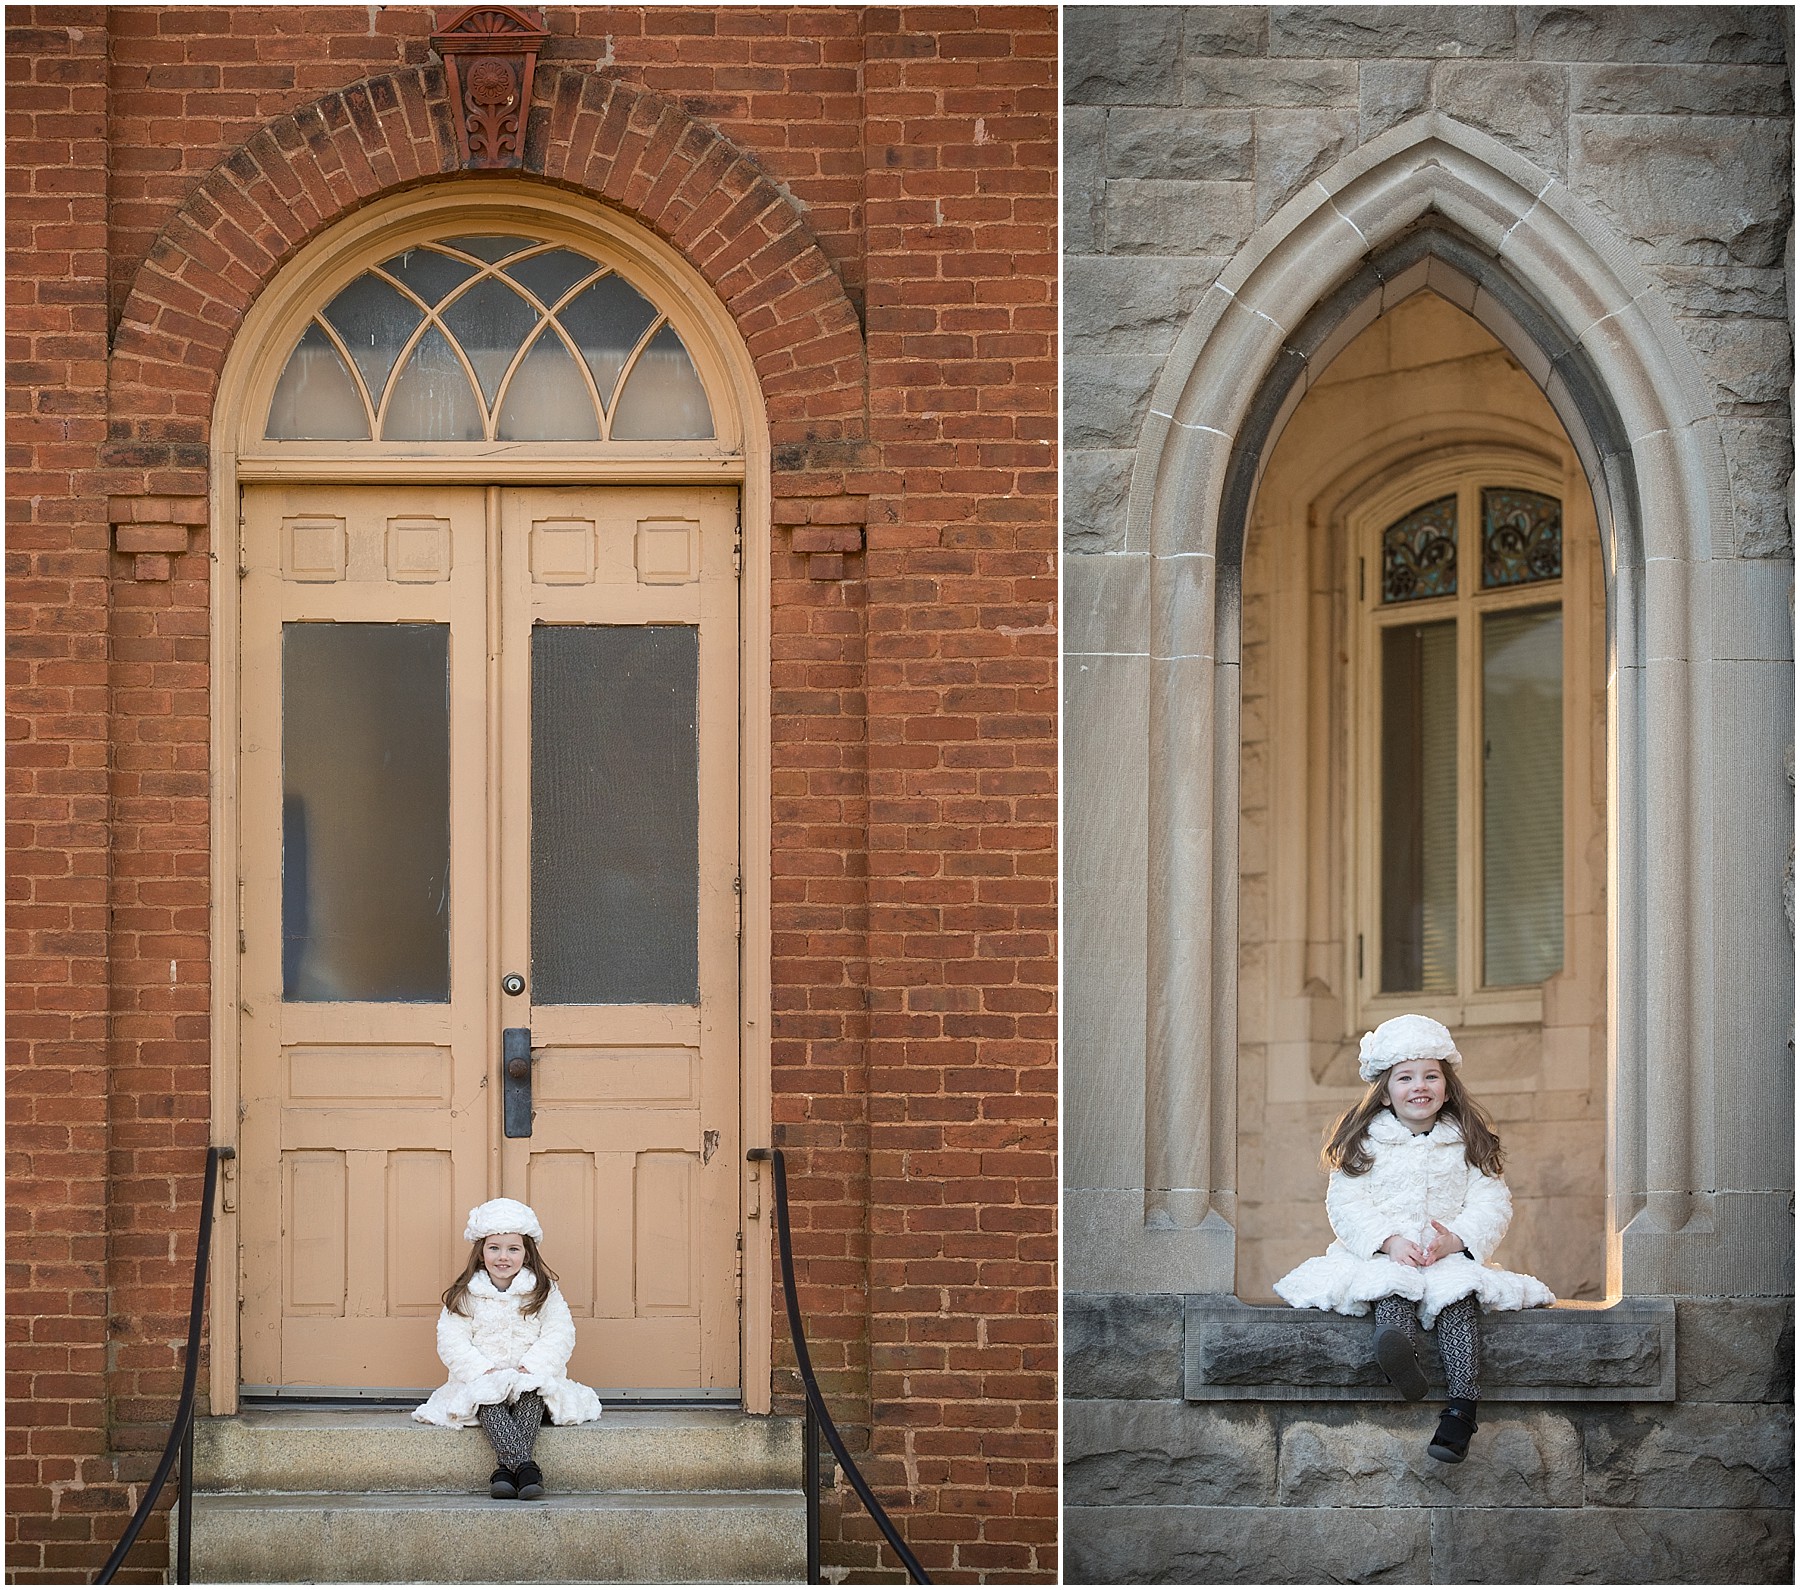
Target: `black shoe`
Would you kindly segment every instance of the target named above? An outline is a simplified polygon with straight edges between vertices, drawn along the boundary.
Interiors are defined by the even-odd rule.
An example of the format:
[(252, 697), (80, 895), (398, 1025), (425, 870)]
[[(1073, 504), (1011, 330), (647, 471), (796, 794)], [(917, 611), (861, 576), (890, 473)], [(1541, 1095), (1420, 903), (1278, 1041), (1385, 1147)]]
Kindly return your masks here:
[(1437, 1430), (1427, 1449), (1430, 1457), (1447, 1464), (1459, 1464), (1464, 1461), (1471, 1438), (1478, 1428), (1476, 1416), (1477, 1404), (1469, 1400), (1452, 1400), (1441, 1415)]
[(535, 1462), (527, 1460), (516, 1472), (517, 1493), (518, 1499), (530, 1501), (541, 1498), (545, 1493), (542, 1474)]
[(490, 1496), (495, 1499), (513, 1499), (519, 1495), (516, 1477), (512, 1471), (502, 1465), (497, 1467), (490, 1477)]
[(1390, 1381), (1407, 1401), (1417, 1401), (1424, 1397), (1427, 1389), (1427, 1381), (1418, 1361), (1416, 1350), (1402, 1329), (1391, 1325), (1377, 1330), (1375, 1342), (1375, 1353), (1378, 1363)]

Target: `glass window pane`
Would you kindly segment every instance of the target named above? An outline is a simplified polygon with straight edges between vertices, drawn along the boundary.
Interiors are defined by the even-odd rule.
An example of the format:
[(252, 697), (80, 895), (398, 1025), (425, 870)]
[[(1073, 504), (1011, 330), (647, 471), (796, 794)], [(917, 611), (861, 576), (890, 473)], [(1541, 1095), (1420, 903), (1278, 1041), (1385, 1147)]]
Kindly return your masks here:
[(698, 630), (690, 626), (537, 626), (532, 634), (531, 871), (531, 950), (534, 998), (546, 1004), (694, 1004), (698, 1002)]
[(484, 412), (464, 370), (441, 331), (434, 327), (426, 330), (395, 381), (381, 429), (386, 440), (473, 441), (485, 439)]
[(1553, 497), (1529, 491), (1506, 489), (1484, 489), (1482, 494), (1484, 548), (1482, 578), (1484, 589), (1559, 579), (1562, 571), (1562, 527), (1559, 501)]
[(1562, 968), (1563, 955), (1562, 617), (1560, 607), (1488, 615), (1483, 622), (1483, 753), (1484, 983), (1489, 986), (1536, 985)]
[(284, 995), (290, 1001), (445, 1002), (449, 995), (449, 656), (447, 626), (358, 623), (286, 623), (282, 631), (282, 918)]
[(445, 246), (459, 250), (489, 263), (497, 263), (526, 249), (537, 246), (534, 240), (508, 235), (472, 235), (443, 239)]
[(511, 287), (499, 279), (490, 277), (475, 284), (443, 313), (443, 322), (469, 359), (479, 379), (485, 403), (491, 407), (496, 398), (500, 381), (524, 342), (539, 323), (539, 314)]
[(1457, 499), (1453, 494), (1424, 505), (1389, 526), (1383, 536), (1382, 603), (1393, 603), (1455, 594), (1457, 590)]
[(1454, 991), (1457, 985), (1457, 765), (1456, 625), (1449, 620), (1425, 625), (1398, 625), (1381, 630), (1381, 991)]
[(265, 433), (269, 439), (296, 440), (370, 440), (365, 404), (347, 365), (323, 328), (315, 321), (309, 325), (287, 362), (274, 393)]
[(610, 407), (614, 387), (630, 353), (657, 317), (656, 309), (624, 279), (611, 274), (576, 296), (559, 314), (559, 320), (591, 370), (603, 407)]
[(574, 286), (590, 277), (600, 268), (597, 263), (568, 249), (554, 249), (508, 266), (505, 273), (538, 297), (547, 308), (552, 308)]
[(672, 325), (665, 325), (655, 336), (634, 367), (619, 400), (611, 435), (616, 439), (637, 440), (709, 439), (714, 433), (709, 403), (687, 350)]
[(336, 296), (323, 314), (337, 332), (356, 363), (376, 408), (402, 349), (423, 318), (421, 310), (379, 275), (365, 273)]
[(466, 261), (455, 259), (429, 249), (419, 248), (406, 251), (384, 262), (380, 268), (395, 278), (427, 304), (434, 306), (475, 273), (475, 268)]
[(599, 440), (599, 422), (594, 403), (577, 362), (551, 328), (544, 329), (510, 381), (497, 423), (496, 436), (504, 441)]

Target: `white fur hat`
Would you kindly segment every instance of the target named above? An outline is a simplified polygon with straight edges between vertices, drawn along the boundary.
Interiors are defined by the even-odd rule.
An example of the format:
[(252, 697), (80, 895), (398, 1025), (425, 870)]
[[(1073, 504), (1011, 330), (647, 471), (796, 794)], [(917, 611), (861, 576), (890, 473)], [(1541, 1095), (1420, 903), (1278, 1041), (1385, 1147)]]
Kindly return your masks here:
[(1403, 1061), (1436, 1060), (1460, 1066), (1461, 1058), (1449, 1030), (1435, 1019), (1416, 1014), (1405, 1014), (1385, 1021), (1361, 1038), (1359, 1072), (1364, 1082), (1373, 1082), (1386, 1070)]
[(537, 1216), (529, 1206), (517, 1200), (502, 1197), (490, 1200), (471, 1209), (463, 1240), (472, 1242), (503, 1233), (518, 1233), (537, 1241), (542, 1239), (543, 1231)]

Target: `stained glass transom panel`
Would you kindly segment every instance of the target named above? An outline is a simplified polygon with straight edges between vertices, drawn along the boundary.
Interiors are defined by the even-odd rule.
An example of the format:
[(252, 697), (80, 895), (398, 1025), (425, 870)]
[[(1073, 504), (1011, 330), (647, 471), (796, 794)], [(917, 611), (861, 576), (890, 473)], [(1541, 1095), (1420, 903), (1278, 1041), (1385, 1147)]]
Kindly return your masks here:
[(481, 235), (447, 238), (415, 245), (360, 274), (309, 322), (288, 358), (271, 403), (265, 434), (271, 440), (485, 441), (706, 440), (716, 435), (707, 395), (689, 351), (668, 317), (625, 278), (574, 248), (518, 236)]
[(1388, 604), (1453, 595), (1457, 592), (1457, 498), (1452, 494), (1423, 505), (1387, 527), (1382, 538), (1382, 602)]
[(1559, 579), (1562, 571), (1562, 528), (1560, 502), (1553, 497), (1525, 490), (1488, 488), (1482, 491), (1483, 517), (1482, 587), (1495, 588)]

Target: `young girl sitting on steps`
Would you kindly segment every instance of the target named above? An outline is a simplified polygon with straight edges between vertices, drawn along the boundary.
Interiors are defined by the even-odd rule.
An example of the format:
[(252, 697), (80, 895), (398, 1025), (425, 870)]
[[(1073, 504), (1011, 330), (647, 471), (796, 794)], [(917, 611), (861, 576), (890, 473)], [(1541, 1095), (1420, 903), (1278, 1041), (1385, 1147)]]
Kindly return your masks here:
[(1427, 1452), (1442, 1463), (1462, 1463), (1477, 1425), (1479, 1354), (1478, 1305), (1511, 1311), (1552, 1303), (1554, 1296), (1539, 1280), (1485, 1263), (1511, 1222), (1511, 1196), (1502, 1177), (1500, 1143), (1484, 1111), (1468, 1096), (1456, 1072), (1462, 1060), (1447, 1029), (1432, 1018), (1410, 1014), (1389, 1019), (1361, 1039), (1359, 1072), (1370, 1091), (1332, 1128), (1323, 1153), (1330, 1177), (1326, 1211), (1336, 1238), (1324, 1256), (1308, 1260), (1275, 1283), (1275, 1291), (1289, 1304), (1361, 1316), (1375, 1308), (1375, 1359), (1406, 1400), (1419, 1400), (1428, 1387), (1417, 1357), (1418, 1329), (1434, 1327), (1448, 1384), (1448, 1402)]
[(601, 1406), (595, 1391), (565, 1377), (575, 1340), (570, 1311), (537, 1246), (544, 1232), (533, 1210), (522, 1202), (500, 1197), (473, 1208), (463, 1238), (474, 1245), (465, 1268), (444, 1294), (437, 1330), (437, 1350), (451, 1377), (412, 1416), (424, 1423), (461, 1428), (479, 1421), (499, 1459), (488, 1486), (492, 1498), (534, 1500), (544, 1495), (544, 1478), (532, 1455), (538, 1429), (547, 1414), (556, 1425), (576, 1424), (600, 1417)]

